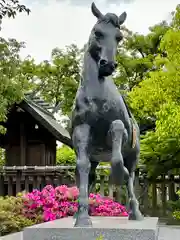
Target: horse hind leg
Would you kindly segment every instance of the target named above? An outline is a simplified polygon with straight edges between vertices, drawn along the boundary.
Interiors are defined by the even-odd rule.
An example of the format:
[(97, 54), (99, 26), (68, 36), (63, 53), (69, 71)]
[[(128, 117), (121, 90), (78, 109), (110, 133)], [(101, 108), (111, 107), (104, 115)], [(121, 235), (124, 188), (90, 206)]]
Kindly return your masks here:
[(111, 168), (111, 172), (113, 183), (119, 185), (123, 185), (124, 183), (124, 179), (128, 179), (129, 173), (127, 169), (124, 165), (123, 157), (122, 152), (123, 143), (127, 140), (127, 132), (122, 121), (120, 120), (116, 120), (112, 122), (109, 132), (110, 131), (112, 142), (112, 151)]
[(129, 220), (135, 220), (139, 221), (143, 220), (143, 217), (139, 209), (139, 203), (135, 195), (134, 190), (134, 182), (135, 174), (134, 172), (130, 172), (129, 178), (126, 185), (127, 186), (129, 202)]
[(90, 126), (86, 124), (83, 124), (78, 126), (74, 129), (72, 138), (73, 142), (74, 149), (75, 149), (77, 159), (76, 166), (77, 175), (79, 176), (79, 184), (78, 182), (79, 188), (79, 202), (78, 211), (75, 224), (74, 226), (77, 227), (91, 227), (92, 223), (88, 213), (89, 207), (88, 196), (89, 174), (91, 166), (91, 164), (89, 158), (89, 151), (90, 131)]

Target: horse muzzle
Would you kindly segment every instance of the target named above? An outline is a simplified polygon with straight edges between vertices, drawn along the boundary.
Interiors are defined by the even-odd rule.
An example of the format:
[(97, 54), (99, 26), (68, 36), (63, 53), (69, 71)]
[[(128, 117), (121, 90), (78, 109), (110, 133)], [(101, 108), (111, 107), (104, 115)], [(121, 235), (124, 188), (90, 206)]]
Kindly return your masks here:
[(100, 59), (99, 64), (98, 62), (99, 70), (99, 75), (100, 77), (104, 77), (112, 75), (112, 74), (115, 70), (117, 67), (117, 63), (112, 61), (108, 61), (104, 59)]

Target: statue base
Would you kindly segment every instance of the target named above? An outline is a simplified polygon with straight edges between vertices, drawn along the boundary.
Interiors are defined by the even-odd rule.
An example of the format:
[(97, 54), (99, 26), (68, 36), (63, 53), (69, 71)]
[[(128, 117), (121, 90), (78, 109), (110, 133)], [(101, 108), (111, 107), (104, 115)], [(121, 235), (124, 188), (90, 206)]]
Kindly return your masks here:
[(89, 240), (115, 240), (119, 239), (124, 240), (157, 240), (158, 230), (158, 218), (145, 218), (141, 221), (135, 221), (129, 220), (125, 217), (92, 217), (93, 228), (74, 228), (74, 224), (75, 220), (72, 216), (68, 218), (65, 218), (53, 221), (40, 224), (30, 227), (24, 229), (23, 235), (23, 239), (28, 240)]

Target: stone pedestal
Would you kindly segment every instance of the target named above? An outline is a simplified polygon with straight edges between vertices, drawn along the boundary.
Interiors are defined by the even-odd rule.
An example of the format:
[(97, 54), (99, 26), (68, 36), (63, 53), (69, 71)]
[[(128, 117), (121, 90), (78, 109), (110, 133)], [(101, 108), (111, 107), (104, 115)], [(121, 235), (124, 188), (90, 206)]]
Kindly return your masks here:
[(130, 221), (126, 218), (120, 217), (92, 217), (93, 227), (91, 228), (74, 228), (74, 219), (70, 217), (45, 223), (26, 228), (23, 233), (23, 239), (26, 240), (95, 240), (99, 237), (103, 240), (157, 240), (158, 230), (158, 218), (146, 218), (142, 221)]

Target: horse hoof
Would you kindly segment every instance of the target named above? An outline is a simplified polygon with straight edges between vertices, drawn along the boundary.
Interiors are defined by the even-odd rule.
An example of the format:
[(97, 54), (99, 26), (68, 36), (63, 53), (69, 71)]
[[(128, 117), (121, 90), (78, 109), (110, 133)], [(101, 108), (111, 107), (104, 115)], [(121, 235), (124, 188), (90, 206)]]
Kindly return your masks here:
[(90, 227), (91, 229), (92, 225), (92, 222), (90, 218), (90, 217), (83, 218), (79, 217), (76, 219), (76, 221), (74, 227), (80, 227), (81, 228), (86, 227), (84, 228)]
[(140, 211), (138, 211), (134, 212), (130, 213), (130, 214), (128, 219), (131, 220), (141, 221), (145, 219), (144, 218)]

